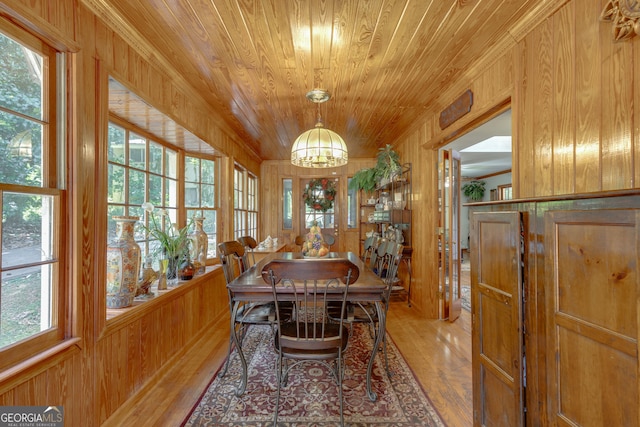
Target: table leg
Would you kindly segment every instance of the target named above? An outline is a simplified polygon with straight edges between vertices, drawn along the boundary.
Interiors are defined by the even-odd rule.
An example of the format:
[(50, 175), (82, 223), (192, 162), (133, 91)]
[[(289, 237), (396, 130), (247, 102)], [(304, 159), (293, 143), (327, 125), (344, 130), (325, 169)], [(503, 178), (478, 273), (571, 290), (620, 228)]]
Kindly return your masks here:
[(241, 379), (235, 394), (240, 397), (244, 392), (246, 388), (247, 382), (248, 369), (246, 360), (244, 356), (242, 348), (241, 341), (238, 336), (238, 331), (235, 320), (237, 315), (237, 312), (240, 306), (240, 302), (235, 300), (233, 307), (231, 315), (231, 322), (230, 326), (231, 328), (230, 332), (241, 362), (242, 370)]
[(411, 306), (411, 300), (410, 302), (411, 294), (412, 275), (411, 262), (411, 258), (410, 256), (408, 257), (402, 257), (401, 260), (405, 262), (407, 266), (409, 278), (408, 288), (407, 295), (407, 303), (410, 308)]
[(384, 336), (386, 332), (386, 320), (385, 316), (384, 303), (380, 301), (375, 303), (378, 319), (378, 328), (376, 335), (367, 369), (366, 382), (366, 391), (369, 398), (372, 402), (377, 401), (377, 394), (372, 391), (372, 373), (374, 361), (380, 345), (385, 338)]

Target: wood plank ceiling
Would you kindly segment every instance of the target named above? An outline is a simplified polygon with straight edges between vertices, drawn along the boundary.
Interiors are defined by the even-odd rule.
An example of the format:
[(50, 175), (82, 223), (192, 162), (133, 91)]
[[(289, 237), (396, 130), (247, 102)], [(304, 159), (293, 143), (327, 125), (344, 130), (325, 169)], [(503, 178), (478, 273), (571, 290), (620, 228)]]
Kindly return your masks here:
[[(108, 14), (136, 29), (140, 37), (177, 69), (192, 86), (219, 112), (222, 118), (260, 158), (267, 160), (289, 159), (291, 144), (300, 133), (314, 126), (319, 113), (326, 127), (338, 132), (345, 140), (352, 158), (375, 156), (377, 149), (405, 132), (444, 88), (508, 31), (517, 20), (547, 0), (139, 0), (82, 0), (96, 13)], [(326, 88), (332, 95), (331, 100), (318, 106), (307, 100), (305, 94), (313, 88)]]

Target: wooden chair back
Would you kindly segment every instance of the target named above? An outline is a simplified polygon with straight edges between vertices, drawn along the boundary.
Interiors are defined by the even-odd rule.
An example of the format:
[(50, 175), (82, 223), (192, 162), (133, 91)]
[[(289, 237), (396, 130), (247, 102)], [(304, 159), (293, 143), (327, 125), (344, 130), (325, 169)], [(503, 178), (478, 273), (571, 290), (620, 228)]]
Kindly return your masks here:
[(387, 304), (396, 279), (398, 268), (402, 258), (404, 246), (398, 243), (390, 242), (387, 246), (384, 265), (384, 269), (381, 275), (381, 277), (387, 285), (386, 292), (385, 292)]
[(257, 241), (251, 236), (243, 236), (238, 239), (239, 243), (243, 246), (245, 250), (244, 259), (244, 264), (245, 268), (249, 268), (255, 264), (255, 256), (253, 251), (258, 245)]
[(365, 240), (363, 244), (363, 251), (361, 256), (362, 262), (366, 265), (368, 259), (370, 258), (371, 254), (371, 249), (373, 242), (373, 236), (368, 236)]
[(218, 244), (218, 252), (227, 285), (247, 269), (245, 262), (245, 248), (239, 241), (227, 241)]
[(377, 270), (376, 269), (376, 264), (378, 260), (378, 248), (383, 241), (384, 240), (378, 237), (373, 239), (371, 245), (370, 249), (369, 262), (368, 267), (373, 271)]
[(299, 235), (294, 239), (294, 243), (298, 246), (302, 247), (305, 241), (305, 236), (301, 235)]

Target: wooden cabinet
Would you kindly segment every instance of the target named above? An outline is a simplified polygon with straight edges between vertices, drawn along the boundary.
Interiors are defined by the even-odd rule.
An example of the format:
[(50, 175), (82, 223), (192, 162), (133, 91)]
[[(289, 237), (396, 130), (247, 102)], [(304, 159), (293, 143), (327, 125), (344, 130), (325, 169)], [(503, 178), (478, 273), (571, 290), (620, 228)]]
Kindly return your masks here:
[(473, 216), (472, 231), (472, 246), (478, 249), (471, 252), (473, 325), (472, 344), (472, 367), (474, 375), (473, 387), (475, 424), (485, 426), (522, 426), (524, 417), (524, 349), (522, 327), (522, 297), (523, 287), (521, 230), (522, 216), (521, 212), (500, 212), (496, 213), (478, 213)]
[(627, 191), (579, 197), (480, 204), (471, 206), (471, 259), (474, 425), (508, 426), (515, 425), (583, 426), (612, 425), (640, 426), (640, 396), (638, 332), (640, 328), (640, 278), (637, 271), (640, 251), (640, 191)]

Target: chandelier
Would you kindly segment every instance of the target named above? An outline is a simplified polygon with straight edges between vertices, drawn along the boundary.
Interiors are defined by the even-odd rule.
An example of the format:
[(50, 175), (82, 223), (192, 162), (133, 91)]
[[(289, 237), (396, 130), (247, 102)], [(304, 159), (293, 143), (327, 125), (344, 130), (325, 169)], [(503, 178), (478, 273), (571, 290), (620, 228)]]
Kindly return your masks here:
[(348, 153), (346, 145), (343, 139), (336, 133), (324, 127), (321, 120), (319, 110), (319, 104), (325, 102), (330, 99), (330, 95), (326, 90), (320, 89), (314, 89), (306, 94), (307, 98), (318, 105), (318, 120), (314, 128), (303, 132), (295, 141), (292, 147), (291, 156), (291, 161), (293, 165), (310, 168), (325, 168), (341, 166), (346, 164), (348, 160)]

